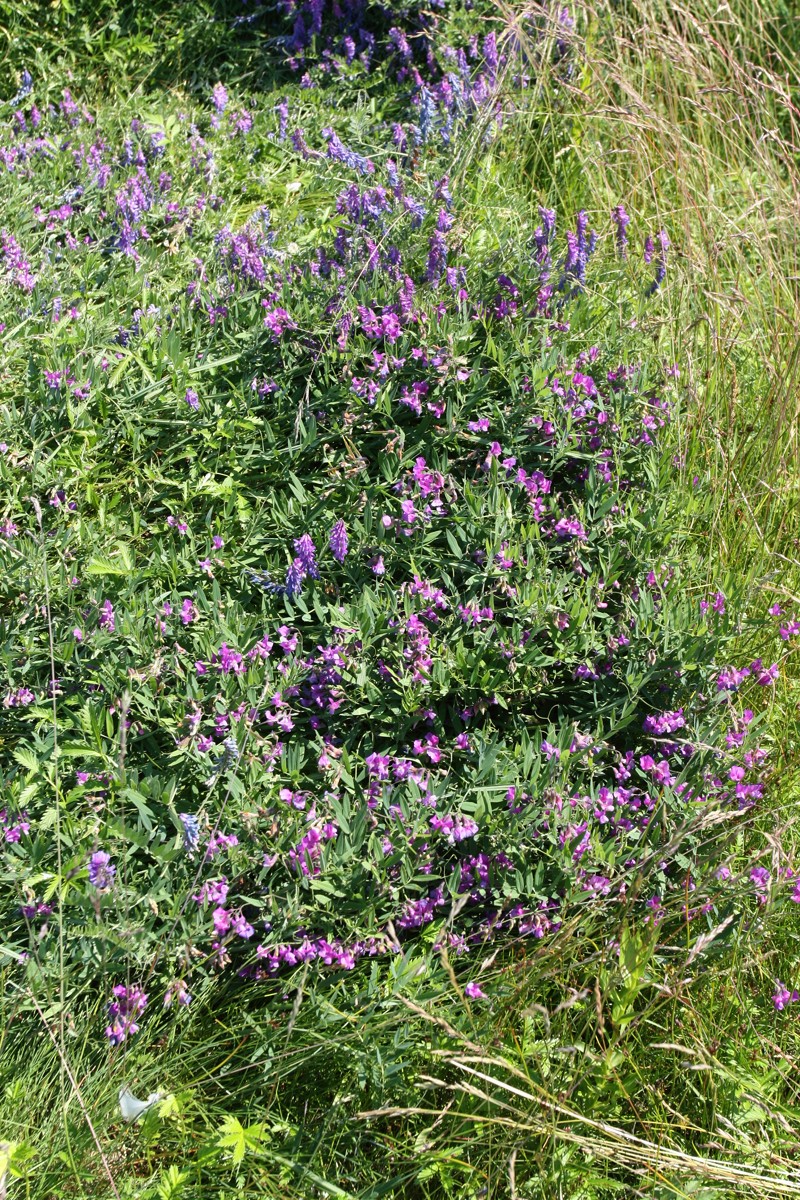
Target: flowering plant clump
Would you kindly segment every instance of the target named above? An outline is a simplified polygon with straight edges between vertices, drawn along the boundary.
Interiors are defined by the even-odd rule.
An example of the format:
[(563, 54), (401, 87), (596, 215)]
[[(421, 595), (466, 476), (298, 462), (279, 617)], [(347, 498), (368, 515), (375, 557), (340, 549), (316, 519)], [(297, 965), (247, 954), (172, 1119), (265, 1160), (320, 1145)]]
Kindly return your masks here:
[[(37, 108), (36, 81), (0, 133), (4, 211), (24, 214), (3, 236), (1, 292), (11, 402), (1, 409), (3, 605), (15, 639), (3, 648), (0, 845), (4, 945), (21, 971), (56, 972), (61, 934), (88, 988), (102, 972), (113, 1046), (135, 1035), (150, 997), (179, 1013), (199, 977), (235, 971), (247, 986), (298, 967), (353, 969), (361, 958), (391, 956), (411, 938), (461, 954), (497, 938), (544, 939), (574, 913), (623, 903), (652, 928), (683, 898), (682, 921), (704, 917), (710, 883), (724, 880), (703, 847), (713, 824), (761, 803), (767, 762), (751, 697), (773, 687), (799, 621), (774, 610), (752, 620), (775, 625), (776, 662), (731, 659), (747, 625), (735, 591), (698, 591), (694, 554), (678, 531), (685, 506), (702, 504), (702, 482), (684, 489), (673, 428), (682, 400), (677, 366), (653, 366), (647, 320), (669, 278), (668, 234), (642, 235), (622, 205), (607, 214), (541, 212), (516, 245), (485, 253), (473, 239), (452, 180), (459, 130), (491, 111), (480, 138), (502, 137), (493, 106), (510, 68), (492, 32), (450, 43), (429, 15), (415, 32), (389, 27), (398, 121), (358, 131), (323, 103), (254, 110), (217, 86), (202, 112), (171, 112), (161, 128), (134, 114), (123, 139), (71, 94)], [(375, 36), (350, 5), (341, 18), (312, 3), (293, 6), (294, 32), (284, 47), (313, 87), (330, 70), (367, 70)], [(257, 200), (262, 158), (281, 164), (286, 203), (279, 211)], [(779, 881), (754, 866), (747, 893), (764, 904)], [(332, 40), (321, 66), (306, 60), (324, 29)], [(312, 221), (292, 196), (322, 196)], [(779, 983), (776, 1008), (797, 998)]]

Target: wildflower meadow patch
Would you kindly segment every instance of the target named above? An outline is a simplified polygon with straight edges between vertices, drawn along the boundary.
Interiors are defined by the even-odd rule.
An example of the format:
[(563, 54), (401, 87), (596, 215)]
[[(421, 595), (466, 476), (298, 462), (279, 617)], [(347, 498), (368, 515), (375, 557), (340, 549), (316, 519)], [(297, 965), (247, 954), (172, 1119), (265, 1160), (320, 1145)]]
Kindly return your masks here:
[[(253, 984), (304, 964), (349, 969), (418, 935), (462, 954), (496, 937), (545, 938), (573, 905), (634, 891), (645, 921), (658, 922), (664, 895), (683, 885), (708, 822), (761, 796), (762, 757), (735, 694), (746, 675), (769, 687), (778, 667), (729, 665), (725, 652), (732, 630), (724, 599), (695, 595), (670, 530), (671, 416), (679, 401), (678, 370), (642, 367), (638, 330), (666, 273), (667, 234), (655, 276), (651, 237), (635, 260), (622, 207), (605, 251), (582, 211), (559, 238), (556, 212), (543, 209), (532, 243), (489, 261), (469, 257), (446, 170), (452, 127), (492, 105), (499, 61), (493, 35), (447, 52), (472, 100), (449, 110), (451, 72), (414, 88), (410, 116), (364, 156), (330, 128), (289, 132), (286, 104), (257, 118), (217, 87), (204, 114), (175, 113), (161, 128), (135, 116), (117, 141), (70, 92), (39, 111), (34, 81), (25, 79), (6, 133), (4, 190), (25, 223), (3, 237), (9, 396), (4, 408), (4, 589), (14, 635), (6, 650), (4, 836), (7, 947), (31, 982), (50, 977), (64, 951), (109, 992), (109, 1039), (116, 1045), (136, 1031), (148, 1002), (189, 1004), (193, 976), (230, 969)], [(331, 194), (330, 215), (310, 240), (299, 217), (280, 223), (265, 207), (215, 192), (239, 159), (282, 161), (301, 187)], [(431, 176), (414, 171), (413, 143), (431, 147)], [(396, 29), (390, 35), (402, 80), (412, 59)], [(596, 314), (610, 302), (628, 314), (609, 331)]]
[[(510, 134), (525, 93), (569, 79), (577, 64), (568, 12), (530, 19), (523, 40), (463, 9), (289, 3), (272, 46), (277, 90), (254, 95), (220, 83), (198, 96), (104, 106), (81, 79), (61, 85), (26, 71), (5, 98), (0, 129), (0, 238), (2, 659), (0, 663), (0, 899), (4, 971), (21, 1000), (68, 1013), (89, 997), (103, 1001), (87, 1038), (126, 1050), (148, 1023), (185, 1021), (196, 996), (224, 982), (245, 1008), (372, 963), (390, 976), (409, 951), (451, 962), (473, 1006), (493, 1000), (477, 969), (490, 950), (527, 952), (598, 910), (621, 916), (606, 932), (610, 957), (687, 929), (697, 939), (743, 895), (756, 909), (778, 892), (800, 899), (791, 870), (731, 872), (714, 839), (762, 801), (771, 766), (763, 710), (800, 626), (784, 604), (751, 606), (733, 577), (705, 586), (691, 523), (703, 521), (707, 479), (684, 472), (682, 365), (656, 349), (659, 314), (680, 230), (640, 227), (623, 203), (603, 214), (540, 207), (538, 226), (492, 240), (468, 219), (469, 155), (490, 155)], [(775, 981), (774, 1009), (789, 1009), (799, 996), (790, 979)], [(769, 659), (745, 654), (751, 639), (775, 646)]]

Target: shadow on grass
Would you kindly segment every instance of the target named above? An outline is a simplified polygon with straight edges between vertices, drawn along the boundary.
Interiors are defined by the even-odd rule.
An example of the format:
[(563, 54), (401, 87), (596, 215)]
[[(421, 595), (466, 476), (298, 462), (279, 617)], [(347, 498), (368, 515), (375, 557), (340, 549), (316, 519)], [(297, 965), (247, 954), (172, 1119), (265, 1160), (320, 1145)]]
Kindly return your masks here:
[(213, 83), (235, 81), (240, 90), (269, 90), (291, 74), (283, 66), (281, 40), (292, 28), (277, 6), (261, 4), (258, 0), (129, 0), (125, 4), (106, 0), (84, 3), (79, 0), (33, 1), (21, 4), (16, 0), (0, 0), (0, 64), (12, 81), (26, 68), (40, 77), (49, 71), (36, 72), (37, 64), (58, 64), (62, 73), (93, 77), (100, 89), (110, 94), (176, 88), (206, 92)]

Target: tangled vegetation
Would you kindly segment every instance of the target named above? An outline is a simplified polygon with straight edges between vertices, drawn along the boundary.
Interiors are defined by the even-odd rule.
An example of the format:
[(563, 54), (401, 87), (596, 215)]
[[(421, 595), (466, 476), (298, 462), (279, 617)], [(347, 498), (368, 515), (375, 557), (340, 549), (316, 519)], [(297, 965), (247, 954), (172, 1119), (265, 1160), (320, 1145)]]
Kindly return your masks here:
[[(746, 197), (756, 189), (764, 247), (784, 253), (795, 178), (793, 91), (778, 84), (792, 22), (743, 12), (763, 57), (759, 86), (745, 97), (757, 122), (779, 110), (772, 146), (720, 168), (712, 254), (689, 173), (645, 194), (662, 169), (651, 144), (689, 101), (657, 81), (665, 58), (732, 87), (745, 74), (734, 49), (707, 54), (705, 16), (651, 11), (292, 1), (270, 5), (8, 9), (8, 92), (0, 114), (2, 705), (0, 712), (0, 970), (3, 974), (0, 1179), (29, 1196), (513, 1196), (795, 1194), (799, 879), (792, 830), (796, 714), (793, 655), (800, 629), (790, 497), (796, 487), (791, 422), (772, 399), (793, 377), (796, 280), (764, 264)], [(697, 141), (715, 164), (723, 118), (711, 101)], [(632, 100), (635, 52), (657, 79), (646, 103)], [(623, 113), (644, 133), (616, 167)], [(783, 336), (759, 342), (759, 313), (778, 314)], [(712, 305), (731, 288), (749, 317)], [(715, 240), (731, 227), (739, 256)]]

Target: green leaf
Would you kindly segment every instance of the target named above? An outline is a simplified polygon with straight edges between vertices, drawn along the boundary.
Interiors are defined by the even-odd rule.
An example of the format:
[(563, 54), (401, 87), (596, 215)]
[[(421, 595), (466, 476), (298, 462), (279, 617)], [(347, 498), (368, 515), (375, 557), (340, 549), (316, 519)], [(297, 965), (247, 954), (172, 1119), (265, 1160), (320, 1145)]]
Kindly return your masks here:
[(41, 761), (35, 753), (28, 747), (17, 746), (14, 750), (14, 759), (29, 772), (36, 775), (40, 771)]
[(85, 572), (90, 575), (129, 575), (133, 569), (133, 558), (129, 547), (125, 543), (119, 542), (116, 545), (116, 557), (112, 557), (110, 554), (93, 556), (86, 565)]
[(220, 1128), (217, 1143), (219, 1147), (229, 1153), (235, 1166), (240, 1165), (247, 1153), (257, 1153), (269, 1140), (269, 1133), (266, 1126), (261, 1122), (244, 1128), (238, 1119), (232, 1116), (227, 1118)]

